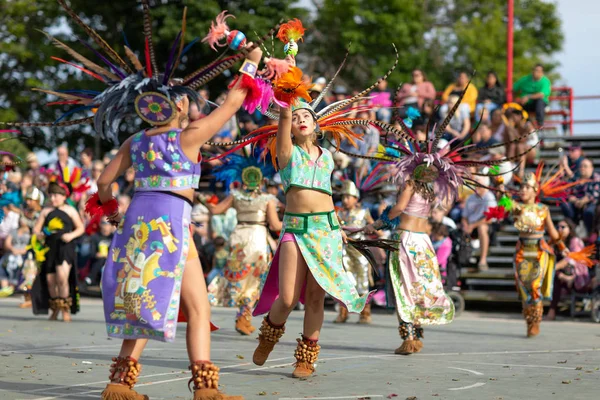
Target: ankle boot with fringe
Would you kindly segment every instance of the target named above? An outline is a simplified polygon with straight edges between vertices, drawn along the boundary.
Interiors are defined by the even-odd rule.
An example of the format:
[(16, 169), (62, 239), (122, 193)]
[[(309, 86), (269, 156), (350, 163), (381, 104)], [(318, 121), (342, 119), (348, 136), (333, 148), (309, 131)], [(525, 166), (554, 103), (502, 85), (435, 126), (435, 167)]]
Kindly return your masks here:
[(527, 327), (527, 337), (533, 337), (537, 336), (540, 332), (540, 324), (542, 320), (543, 314), (543, 305), (541, 301), (535, 304), (524, 306), (523, 313), (526, 321)]
[(264, 319), (260, 328), (259, 327), (260, 333), (258, 339), (259, 343), (254, 353), (253, 358), (254, 365), (263, 366), (269, 355), (272, 351), (275, 345), (283, 335), (285, 331), (285, 324), (280, 326), (276, 326), (271, 323), (267, 314)]
[(332, 322), (335, 323), (346, 323), (348, 319), (348, 312), (347, 308), (341, 305), (340, 305), (338, 317), (337, 315), (336, 319)]
[(63, 314), (63, 321), (66, 322), (71, 322), (71, 313), (72, 299), (73, 298), (70, 297), (66, 298), (62, 298), (58, 299), (59, 301), (59, 307)]
[(113, 364), (111, 365), (109, 378), (110, 382), (100, 396), (102, 400), (149, 400), (148, 396), (140, 394), (132, 389), (137, 382), (137, 378), (141, 370), (141, 364), (134, 358), (129, 356), (125, 357), (117, 357), (113, 358)]
[(49, 318), (49, 320), (57, 320), (59, 312), (60, 312), (60, 306), (61, 302), (59, 298), (50, 298), (49, 301), (49, 309), (51, 310), (51, 314)]
[(421, 351), (423, 344), (419, 339), (416, 332), (413, 324), (411, 323), (401, 322), (399, 329), (400, 337), (404, 340), (401, 346), (395, 350), (395, 354), (404, 355), (409, 355)]
[(368, 303), (360, 314), (358, 323), (361, 324), (370, 324), (372, 323), (371, 310), (371, 305), (372, 304)]
[(245, 306), (238, 314), (236, 321), (235, 328), (237, 332), (243, 335), (249, 335), (253, 333), (256, 329), (251, 323), (252, 317), (250, 309)]
[(243, 396), (228, 396), (218, 390), (219, 372), (219, 368), (209, 361), (196, 361), (189, 366), (192, 373), (192, 377), (188, 383), (188, 388), (190, 388), (190, 384), (194, 383), (194, 395), (193, 400), (243, 400)]
[(292, 375), (296, 378), (305, 378), (311, 376), (315, 370), (315, 364), (318, 358), (320, 347), (317, 342), (319, 340), (312, 340), (303, 336), (297, 339), (298, 344), (294, 355), (296, 359), (295, 368)]

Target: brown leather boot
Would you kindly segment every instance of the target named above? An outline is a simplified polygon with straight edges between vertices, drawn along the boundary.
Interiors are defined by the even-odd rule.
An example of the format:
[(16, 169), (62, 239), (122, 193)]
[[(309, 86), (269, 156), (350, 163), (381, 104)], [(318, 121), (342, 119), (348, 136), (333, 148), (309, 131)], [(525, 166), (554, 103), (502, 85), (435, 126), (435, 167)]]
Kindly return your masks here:
[(237, 316), (235, 328), (237, 332), (243, 335), (249, 335), (253, 333), (256, 329), (251, 323), (252, 316), (249, 308), (244, 308), (244, 310)]
[(361, 324), (370, 324), (372, 323), (371, 310), (371, 305), (372, 304), (368, 303), (360, 314), (359, 320), (358, 323)]
[(320, 347), (317, 343), (317, 340), (306, 339), (303, 335), (302, 338), (297, 339), (298, 344), (294, 354), (297, 361), (294, 365), (295, 369), (292, 375), (296, 378), (305, 378), (310, 376), (314, 373), (315, 369), (314, 365), (318, 358)]
[(243, 400), (243, 396), (229, 396), (222, 393), (218, 390), (219, 372), (219, 367), (216, 366), (209, 361), (196, 361), (188, 367), (192, 372), (192, 377), (188, 383), (188, 388), (193, 381), (194, 385), (194, 400)]
[(49, 307), (51, 311), (51, 316), (50, 314), (49, 320), (57, 320), (59, 312), (60, 312), (60, 305), (61, 303), (59, 298), (50, 298), (49, 301)]
[(347, 308), (341, 305), (340, 304), (339, 313), (337, 317), (333, 322), (336, 323), (346, 323), (348, 318), (348, 312)]
[(101, 400), (149, 400), (148, 396), (140, 394), (133, 390), (134, 385), (137, 383), (137, 378), (141, 370), (141, 364), (137, 362), (137, 360), (129, 356), (127, 357), (117, 357), (113, 358), (113, 364), (111, 365), (109, 378), (111, 382), (106, 387), (101, 396)]
[(73, 298), (70, 297), (66, 298), (60, 298), (60, 310), (62, 311), (63, 315), (63, 321), (66, 322), (71, 322), (71, 313), (72, 299)]
[(541, 301), (540, 302), (530, 305), (524, 307), (523, 312), (527, 325), (527, 337), (533, 337), (537, 336), (540, 332), (540, 324), (542, 320), (543, 314), (543, 305)]
[(259, 327), (260, 333), (258, 338), (259, 344), (254, 352), (253, 359), (254, 364), (261, 366), (265, 363), (269, 355), (272, 351), (275, 345), (283, 335), (285, 331), (285, 324), (279, 327), (275, 326), (269, 321), (268, 314), (264, 319), (260, 328)]
[(419, 339), (416, 331), (412, 323), (401, 322), (399, 329), (400, 336), (404, 340), (401, 346), (395, 350), (395, 354), (404, 355), (409, 355), (415, 353), (420, 352), (423, 347), (423, 343)]

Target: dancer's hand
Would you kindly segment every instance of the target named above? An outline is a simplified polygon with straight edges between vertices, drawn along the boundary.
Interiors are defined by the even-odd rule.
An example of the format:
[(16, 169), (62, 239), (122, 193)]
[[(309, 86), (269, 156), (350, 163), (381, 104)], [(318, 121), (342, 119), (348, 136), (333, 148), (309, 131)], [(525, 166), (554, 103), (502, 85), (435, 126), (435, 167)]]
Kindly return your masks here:
[(570, 253), (571, 252), (567, 249), (566, 249), (561, 252), (561, 253), (563, 257), (568, 257)]
[(61, 240), (65, 243), (70, 243), (73, 239), (72, 235), (71, 235), (68, 233), (61, 235)]
[(290, 64), (291, 66), (295, 67), (296, 65), (295, 57), (294, 56), (290, 54), (291, 55), (287, 55), (284, 60)]
[(378, 231), (374, 228), (373, 224), (369, 224), (364, 228), (364, 232), (368, 235), (371, 235), (376, 233)]
[(341, 232), (343, 243), (347, 244), (348, 242), (348, 238), (346, 232), (343, 230), (341, 230)]
[[(256, 48), (251, 51), (250, 52), (246, 57), (248, 60), (253, 62), (257, 64), (257, 65), (261, 62), (263, 52), (260, 46), (257, 46)], [(246, 47), (249, 48), (254, 44), (252, 42), (248, 42)]]

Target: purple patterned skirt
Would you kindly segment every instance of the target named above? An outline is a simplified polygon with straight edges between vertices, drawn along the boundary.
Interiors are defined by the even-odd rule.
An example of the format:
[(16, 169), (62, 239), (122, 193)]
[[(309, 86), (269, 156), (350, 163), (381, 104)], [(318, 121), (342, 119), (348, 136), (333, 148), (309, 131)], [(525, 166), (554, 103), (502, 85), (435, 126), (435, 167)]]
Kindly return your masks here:
[(125, 339), (136, 339), (145, 338), (171, 342), (175, 339), (183, 273), (190, 245), (190, 225), (191, 205), (188, 200), (182, 197), (164, 192), (136, 192), (132, 202), (113, 239), (102, 278), (102, 289), (108, 336)]

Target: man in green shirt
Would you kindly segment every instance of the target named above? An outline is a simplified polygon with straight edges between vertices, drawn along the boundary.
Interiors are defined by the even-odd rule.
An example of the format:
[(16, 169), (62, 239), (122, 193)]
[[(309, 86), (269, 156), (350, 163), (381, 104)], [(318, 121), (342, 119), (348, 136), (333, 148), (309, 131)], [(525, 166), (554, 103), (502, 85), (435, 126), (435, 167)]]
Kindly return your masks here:
[(516, 97), (516, 102), (522, 104), (525, 110), (529, 112), (534, 112), (537, 120), (538, 126), (542, 126), (544, 121), (546, 107), (549, 103), (549, 97), (551, 93), (551, 81), (544, 74), (544, 69), (541, 64), (537, 64), (534, 68), (532, 74), (523, 77), (514, 84), (513, 91)]

